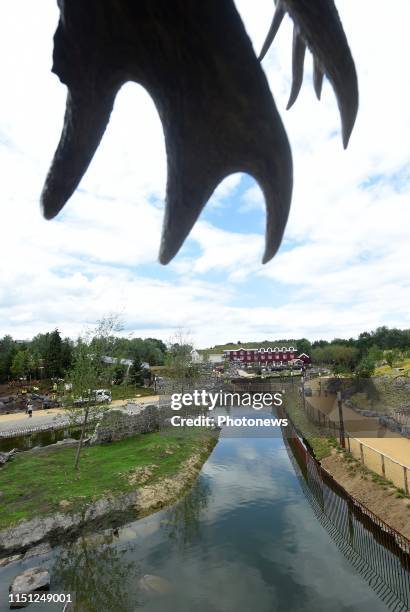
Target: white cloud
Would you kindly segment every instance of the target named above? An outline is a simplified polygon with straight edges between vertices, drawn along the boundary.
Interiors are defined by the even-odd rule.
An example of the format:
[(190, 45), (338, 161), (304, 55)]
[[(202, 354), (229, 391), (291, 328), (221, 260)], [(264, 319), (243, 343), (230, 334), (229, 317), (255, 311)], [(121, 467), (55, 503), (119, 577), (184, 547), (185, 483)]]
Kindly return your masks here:
[[(326, 82), (320, 104), (314, 97), (309, 58), (300, 98), (289, 112), (284, 111), (290, 90), (291, 24), (287, 19), (263, 64), (292, 145), (295, 173), (294, 198), (283, 247), (273, 262), (262, 268), (263, 236), (246, 227), (247, 215), (265, 216), (262, 195), (257, 185), (241, 191), (241, 174), (228, 177), (215, 192), (209, 209), (222, 216), (228, 198), (237, 197), (237, 211), (244, 220), (242, 233), (200, 218), (187, 245), (165, 272), (156, 262), (162, 221), (166, 176), (166, 158), (161, 125), (152, 101), (141, 87), (129, 83), (120, 92), (105, 137), (80, 187), (57, 220), (45, 223), (38, 210), (38, 196), (61, 129), (66, 90), (50, 72), (53, 34), (59, 14), (54, 0), (43, 0), (40, 8), (26, 0), (13, 0), (0, 4), (0, 46), (3, 82), (0, 139), (1, 191), (3, 211), (0, 251), (0, 311), (3, 329), (21, 338), (57, 325), (71, 335), (109, 310), (119, 309), (138, 332), (168, 337), (174, 328), (186, 325), (194, 332), (200, 346), (227, 340), (261, 339), (274, 336), (319, 336), (348, 335), (383, 324), (409, 326), (410, 287), (407, 263), (410, 259), (409, 222), (410, 168), (410, 79), (403, 67), (403, 59), (410, 54), (410, 41), (407, 35), (410, 11), (407, 0), (396, 0), (394, 11), (379, 0), (363, 0), (359, 3), (337, 2), (356, 62), (360, 87), (360, 110), (348, 151), (342, 149), (337, 105), (330, 85)], [(271, 0), (260, 0), (257, 11), (250, 0), (236, 1), (256, 50), (260, 50), (274, 9)], [(260, 284), (252, 302), (246, 284), (256, 279)]]

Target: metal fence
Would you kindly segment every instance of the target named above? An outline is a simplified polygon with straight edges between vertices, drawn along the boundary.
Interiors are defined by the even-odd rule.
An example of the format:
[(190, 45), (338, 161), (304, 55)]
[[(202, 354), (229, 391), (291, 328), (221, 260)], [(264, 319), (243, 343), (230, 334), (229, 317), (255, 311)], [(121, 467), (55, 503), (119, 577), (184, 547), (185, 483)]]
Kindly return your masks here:
[(390, 527), (361, 503), (350, 495), (320, 464), (306, 449), (296, 431), (291, 424), (285, 439), (289, 454), (307, 498), (320, 522), (327, 530), (341, 551), (375, 591), (389, 608), (403, 612), (410, 609), (410, 541)]
[[(345, 430), (344, 435), (346, 442), (346, 448), (355, 458), (360, 460), (362, 464), (372, 471), (378, 474), (404, 491), (406, 495), (409, 495), (410, 479), (410, 468), (377, 449), (355, 437), (352, 436)], [(304, 404), (306, 413), (309, 419), (318, 424), (322, 431), (330, 436), (340, 437), (340, 424), (331, 419), (319, 409), (312, 405), (305, 397)]]
[(410, 428), (410, 408), (403, 410), (399, 410), (394, 413), (393, 416), (397, 422), (406, 427)]

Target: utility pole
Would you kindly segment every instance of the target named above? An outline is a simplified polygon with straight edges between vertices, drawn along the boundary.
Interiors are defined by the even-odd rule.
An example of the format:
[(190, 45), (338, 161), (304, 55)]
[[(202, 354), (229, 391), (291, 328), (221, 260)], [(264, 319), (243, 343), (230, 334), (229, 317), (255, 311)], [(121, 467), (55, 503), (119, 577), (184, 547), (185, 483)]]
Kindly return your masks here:
[(339, 415), (339, 436), (340, 444), (344, 449), (345, 447), (345, 435), (344, 424), (343, 415), (342, 398), (341, 391), (338, 391), (337, 394), (338, 411)]

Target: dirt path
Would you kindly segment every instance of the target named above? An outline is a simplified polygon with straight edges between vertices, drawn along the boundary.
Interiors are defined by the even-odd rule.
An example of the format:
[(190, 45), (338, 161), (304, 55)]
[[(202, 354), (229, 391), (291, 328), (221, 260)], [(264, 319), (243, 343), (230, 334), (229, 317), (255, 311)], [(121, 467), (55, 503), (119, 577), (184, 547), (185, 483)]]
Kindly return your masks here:
[(395, 497), (396, 492), (394, 488), (387, 489), (379, 484), (374, 482), (366, 477), (358, 471), (350, 471), (345, 460), (335, 453), (330, 456), (325, 458), (321, 462), (322, 466), (354, 497), (364, 504), (371, 511), (389, 525), (409, 539), (410, 539), (410, 504), (409, 499)]
[[(10, 430), (16, 428), (51, 424), (58, 416), (62, 417), (66, 414), (64, 410), (59, 408), (50, 408), (52, 409), (40, 410), (35, 410), (34, 409), (32, 419), (24, 412), (9, 414), (0, 416), (0, 431)], [(131, 400), (139, 404), (144, 404), (157, 403), (159, 399), (158, 395), (152, 396), (137, 397)], [(114, 400), (110, 405), (111, 409), (126, 404), (128, 400)]]
[[(380, 425), (378, 419), (374, 417), (366, 417), (359, 414), (347, 406), (343, 405), (343, 414), (346, 431), (360, 441), (374, 449), (381, 452), (396, 461), (410, 468), (410, 439), (406, 438), (395, 432), (390, 431), (384, 426)], [(317, 395), (318, 391), (310, 382), (309, 384), (313, 389), (314, 396), (306, 398), (308, 402), (323, 413), (327, 415), (329, 419), (337, 423), (339, 422), (338, 406), (335, 395), (324, 396), (323, 391), (321, 396)]]

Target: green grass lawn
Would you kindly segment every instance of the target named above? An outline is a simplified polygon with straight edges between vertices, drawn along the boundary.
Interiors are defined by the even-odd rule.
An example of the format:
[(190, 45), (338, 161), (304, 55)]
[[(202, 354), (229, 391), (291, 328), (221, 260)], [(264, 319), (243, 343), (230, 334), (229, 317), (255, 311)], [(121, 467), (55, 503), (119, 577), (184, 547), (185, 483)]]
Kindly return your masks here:
[(336, 444), (336, 439), (325, 437), (323, 432), (315, 423), (310, 421), (303, 409), (302, 403), (302, 399), (298, 396), (297, 392), (287, 392), (285, 405), (284, 406), (286, 411), (294, 424), (303, 435), (312, 448), (316, 457), (319, 461), (331, 454), (332, 449)]
[(125, 399), (132, 399), (139, 395), (143, 397), (144, 396), (150, 396), (156, 394), (155, 390), (151, 387), (150, 388), (142, 387), (137, 387), (134, 385), (115, 385), (110, 388), (112, 396), (112, 400)]
[(74, 471), (73, 467), (76, 448), (46, 449), (18, 454), (15, 458), (0, 469), (0, 529), (22, 520), (37, 517), (65, 509), (60, 503), (63, 499), (68, 510), (78, 510), (86, 504), (108, 494), (117, 494), (137, 489), (139, 484), (132, 485), (128, 482), (130, 474), (138, 468), (150, 467), (150, 477), (140, 484), (150, 484), (158, 481), (165, 476), (171, 476), (178, 472), (179, 465), (193, 455), (199, 453), (204, 460), (216, 442), (216, 434), (206, 429), (193, 428), (175, 432), (171, 430), (141, 435), (114, 443), (83, 448), (79, 471)]

